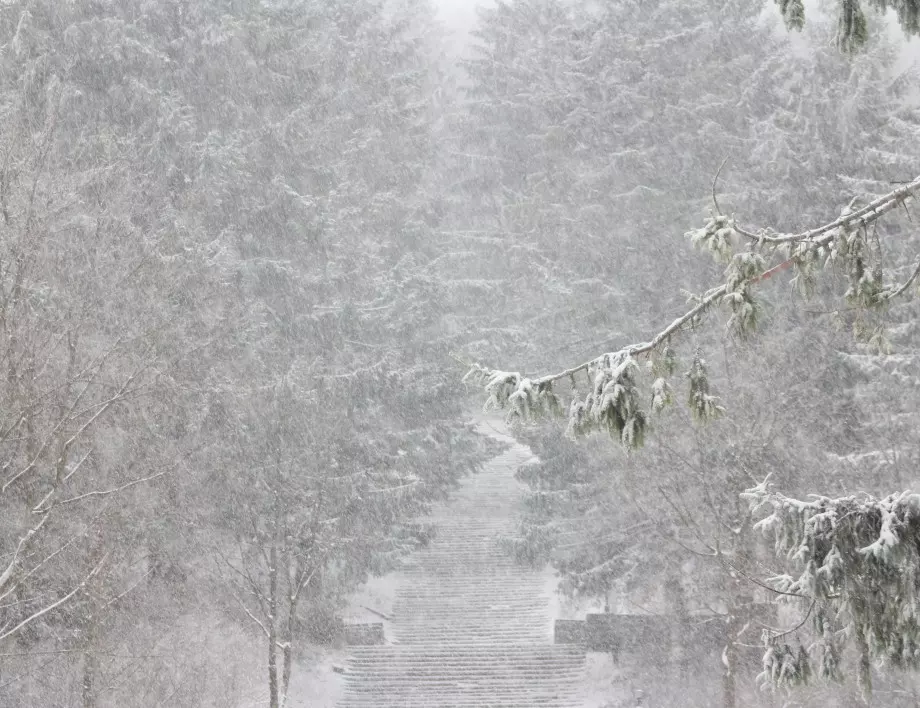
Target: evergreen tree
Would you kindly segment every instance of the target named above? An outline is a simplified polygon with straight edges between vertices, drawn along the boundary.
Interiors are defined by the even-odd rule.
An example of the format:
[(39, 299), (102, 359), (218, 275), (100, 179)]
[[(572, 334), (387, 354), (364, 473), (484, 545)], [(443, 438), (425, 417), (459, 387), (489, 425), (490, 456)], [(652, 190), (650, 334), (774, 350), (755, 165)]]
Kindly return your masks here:
[[(229, 356), (209, 373), (206, 425), (211, 431), (197, 458), (202, 467), (232, 472), (224, 501), (206, 507), (206, 536), (239, 617), (265, 635), (269, 705), (284, 704), (301, 627), (315, 624), (371, 573), (393, 569), (398, 556), (422, 541), (406, 524), (475, 464), (478, 454), (471, 429), (459, 424), (459, 387), (437, 382), (437, 358), (445, 353), (437, 331), (441, 294), (427, 267), (434, 251), (428, 239), (437, 220), (427, 191), (432, 147), (429, 127), (435, 110), (427, 31), (430, 21), (417, 4), (395, 7), (371, 0), (349, 5), (298, 2), (279, 7), (261, 4), (221, 19), (227, 40), (205, 69), (221, 73), (236, 95), (257, 97), (232, 109), (241, 112), (233, 130), (207, 133), (208, 158), (195, 191), (195, 218), (220, 234), (220, 245), (236, 269), (223, 298), (233, 309), (236, 326), (228, 345)], [(214, 480), (205, 480), (196, 495), (211, 497)], [(237, 542), (233, 553), (223, 546), (228, 532)]]
[[(1, 682), (5, 702), (74, 703), (73, 686), (84, 704), (153, 705), (169, 696), (185, 705), (235, 703), (232, 661), (215, 653), (201, 657), (187, 627), (231, 606), (243, 625), (260, 632), (256, 619), (279, 640), (264, 642), (270, 666), (264, 692), (280, 706), (295, 657), (294, 632), (337, 610), (346, 593), (370, 573), (392, 568), (400, 554), (425, 540), (409, 522), (482, 457), (472, 431), (461, 420), (462, 386), (439, 379), (439, 360), (448, 350), (440, 329), (443, 293), (432, 274), (438, 214), (431, 170), (436, 109), (431, 16), (418, 3), (236, 2), (7, 3), (3, 11), (3, 175), (5, 350), (10, 372), (6, 379), (0, 548), (0, 641), (23, 643), (0, 658), (4, 679), (36, 664), (29, 651), (61, 650), (55, 689), (27, 678)], [(223, 558), (248, 573), (279, 608), (268, 624), (257, 603), (239, 607), (230, 579), (215, 587), (204, 568)], [(143, 666), (144, 691), (101, 694), (110, 678), (144, 653), (157, 656)], [(297, 581), (297, 601), (272, 592)], [(244, 523), (255, 522), (254, 533), (234, 542)], [(261, 554), (280, 561), (260, 568)]]
[[(753, 479), (774, 469), (796, 469), (781, 482), (789, 489), (837, 488), (859, 482), (865, 470), (841, 466), (826, 450), (851, 452), (861, 442), (852, 433), (868, 434), (870, 414), (859, 409), (866, 396), (838, 382), (851, 355), (815, 360), (787, 334), (790, 329), (811, 347), (852, 349), (812, 315), (779, 313), (774, 297), (752, 295), (752, 285), (773, 276), (759, 254), (731, 251), (745, 238), (729, 216), (716, 213), (707, 228), (693, 233), (695, 240), (729, 261), (723, 289), (709, 291), (699, 304), (650, 342), (603, 355), (582, 366), (547, 376), (474, 368), (486, 386), (490, 404), (508, 405), (513, 416), (527, 419), (555, 411), (571, 378), (576, 402), (569, 408), (569, 432), (576, 436), (593, 429), (607, 430), (631, 448), (640, 444), (652, 410), (672, 398), (675, 371), (688, 371), (690, 411), (708, 419), (727, 409), (714, 395), (721, 389), (739, 397), (709, 432), (692, 433), (681, 423), (661, 421), (650, 450), (621, 465), (640, 469), (638, 480), (656, 479), (654, 490), (640, 482), (632, 493), (663, 536), (708, 558), (713, 573), (700, 584), (701, 596), (716, 599), (727, 619), (726, 645), (729, 658), (749, 613), (750, 587), (762, 573), (747, 510), (737, 497)], [(641, 184), (659, 184), (664, 195), (649, 208), (636, 198), (625, 218), (650, 212), (685, 214), (709, 191), (718, 164), (699, 169), (716, 155), (733, 155), (731, 170), (718, 183), (718, 208), (754, 214), (751, 220), (781, 229), (803, 228), (838, 206), (829, 200), (842, 192), (863, 194), (868, 202), (892, 191), (891, 184), (916, 165), (916, 121), (901, 92), (907, 81), (881, 81), (892, 69), (893, 51), (880, 35), (868, 53), (850, 62), (831, 51), (816, 50), (814, 59), (789, 60), (788, 48), (774, 43), (765, 27), (763, 45), (775, 49), (754, 56), (730, 38), (749, 36), (757, 26), (756, 7), (737, 4), (689, 14), (663, 4), (641, 10), (663, 27), (644, 26), (640, 41), (628, 37), (642, 17), (624, 21), (632, 6), (610, 10), (607, 28), (591, 46), (606, 46), (604, 66), (617, 66), (621, 84), (605, 89), (625, 106), (622, 112), (593, 110), (588, 115), (616, 115), (607, 131), (636, 146), (627, 169), (608, 169), (604, 194), (622, 193), (615, 180), (641, 179)], [(557, 463), (566, 458), (550, 443), (537, 445), (554, 457), (522, 473), (533, 487), (530, 514), (513, 549), (531, 562), (550, 558), (561, 572), (564, 586), (606, 593), (611, 577), (585, 570), (616, 569), (610, 576), (628, 578), (619, 561), (643, 556), (641, 545), (592, 543), (632, 524), (620, 513), (609, 512), (602, 530), (578, 514), (601, 505), (603, 484), (585, 477), (583, 453), (566, 452), (577, 460), (571, 468)], [(693, 350), (697, 343), (712, 348), (712, 337), (684, 334), (718, 301), (726, 302), (733, 330), (744, 336), (758, 320), (781, 325), (782, 333), (761, 339), (767, 358), (738, 353), (743, 368), (808, 359), (810, 376), (832, 387), (820, 410), (808, 396), (780, 401), (721, 371), (710, 372)], [(902, 256), (911, 249), (904, 222), (894, 220), (883, 240)], [(872, 344), (877, 344), (878, 315), (842, 315)], [(814, 291), (815, 260), (794, 257), (801, 291)], [(606, 77), (588, 62), (579, 63), (580, 79), (602, 86)], [(724, 679), (724, 704), (733, 705), (738, 688), (729, 663)], [(656, 63), (653, 50), (667, 55), (668, 74), (641, 70)], [(623, 472), (608, 478), (613, 499), (622, 494)], [(570, 299), (572, 309), (588, 314), (599, 304)], [(866, 298), (865, 281), (857, 276), (850, 299)], [(636, 315), (633, 308), (620, 304), (617, 325)], [(886, 271), (904, 284), (911, 273), (886, 266)], [(585, 153), (607, 158), (611, 152), (597, 144)], [(668, 361), (675, 349), (686, 365), (678, 369)], [(593, 171), (574, 165), (567, 172), (584, 176)], [(829, 406), (842, 414), (828, 421), (823, 411)], [(833, 288), (822, 283), (817, 294), (824, 298)], [(542, 346), (540, 354), (551, 360), (556, 352)], [(685, 483), (687, 473), (700, 476), (695, 485)], [(648, 566), (637, 576), (657, 577)], [(692, 134), (697, 145), (677, 143)], [(531, 340), (541, 342), (546, 333), (536, 332)], [(579, 247), (569, 245), (559, 260)], [(660, 279), (645, 278), (655, 290)], [(578, 96), (604, 93), (583, 89)], [(521, 101), (520, 91), (505, 100)], [(688, 83), (699, 89), (687, 96)], [(645, 356), (652, 359), (645, 377)], [(761, 382), (766, 391), (778, 384)], [(721, 85), (706, 83), (716, 75)]]

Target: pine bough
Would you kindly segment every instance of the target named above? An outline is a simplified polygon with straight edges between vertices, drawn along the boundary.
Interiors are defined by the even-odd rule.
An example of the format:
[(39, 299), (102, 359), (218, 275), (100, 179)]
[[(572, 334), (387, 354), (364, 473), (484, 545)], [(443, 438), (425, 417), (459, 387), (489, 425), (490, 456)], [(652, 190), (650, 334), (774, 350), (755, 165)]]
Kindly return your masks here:
[[(575, 438), (603, 429), (630, 450), (642, 446), (650, 417), (641, 402), (649, 399), (651, 411), (659, 411), (675, 399), (670, 382), (678, 368), (673, 342), (683, 330), (700, 325), (709, 312), (720, 305), (728, 309), (730, 329), (743, 338), (754, 332), (760, 309), (753, 295), (753, 287), (783, 270), (794, 270), (793, 285), (805, 295), (812, 291), (818, 270), (830, 266), (845, 274), (848, 283), (845, 298), (849, 306), (864, 313), (879, 309), (914, 286), (920, 275), (919, 261), (904, 282), (885, 282), (875, 223), (920, 194), (920, 177), (862, 206), (851, 200), (838, 218), (818, 228), (796, 234), (780, 234), (768, 229), (750, 231), (722, 213), (714, 213), (704, 226), (687, 234), (693, 244), (709, 251), (726, 266), (725, 281), (693, 300), (692, 307), (647, 342), (632, 344), (566, 370), (537, 377), (471, 364), (465, 379), (477, 381), (485, 386), (487, 409), (508, 409), (511, 420), (526, 421), (545, 416), (566, 416), (566, 412), (553, 385), (568, 379), (575, 394), (567, 409), (568, 435)], [(755, 527), (773, 538), (777, 554), (796, 569), (797, 576), (786, 574), (772, 578), (776, 594), (806, 603), (805, 620), (791, 631), (766, 630), (763, 680), (776, 685), (796, 685), (807, 681), (814, 673), (827, 678), (839, 678), (842, 647), (849, 642), (857, 649), (859, 681), (865, 691), (871, 690), (870, 669), (873, 661), (901, 668), (920, 668), (920, 495), (904, 493), (878, 500), (868, 496), (800, 501), (774, 493), (766, 482), (744, 493), (753, 512), (770, 511)], [(685, 374), (688, 384), (687, 405), (697, 419), (710, 419), (724, 410), (710, 391), (706, 362), (697, 349)], [(883, 326), (856, 331), (872, 345), (885, 350)], [(786, 641), (811, 619), (815, 641), (810, 645)], [(643, 356), (652, 381), (647, 392), (641, 389)], [(587, 376), (587, 394), (578, 396), (576, 376)], [(746, 238), (751, 250), (735, 253), (731, 245)]]
[[(849, 306), (864, 311), (878, 310), (910, 289), (920, 275), (920, 261), (905, 282), (885, 282), (875, 223), (897, 207), (907, 208), (908, 200), (920, 193), (920, 177), (861, 207), (851, 200), (838, 218), (818, 228), (795, 234), (780, 234), (766, 228), (755, 232), (742, 227), (731, 217), (715, 212), (701, 228), (686, 234), (694, 245), (707, 251), (726, 266), (724, 282), (691, 299), (691, 307), (647, 342), (632, 344), (560, 372), (533, 377), (463, 361), (469, 368), (464, 380), (483, 384), (487, 396), (486, 409), (507, 409), (510, 420), (527, 421), (546, 416), (567, 415), (569, 435), (574, 438), (596, 431), (605, 431), (618, 439), (629, 451), (643, 445), (649, 418), (642, 402), (649, 399), (652, 411), (659, 411), (674, 401), (671, 381), (679, 366), (673, 345), (680, 332), (700, 326), (711, 311), (721, 305), (729, 312), (728, 328), (742, 339), (755, 333), (761, 309), (754, 296), (754, 286), (789, 268), (794, 271), (793, 285), (801, 294), (811, 294), (819, 269), (832, 266), (845, 275), (849, 284), (844, 296)], [(696, 418), (706, 420), (724, 412), (717, 397), (711, 394), (706, 361), (697, 349), (685, 374), (688, 384), (687, 405)], [(857, 333), (881, 351), (887, 346), (883, 327), (862, 323)], [(559, 381), (569, 381), (575, 394), (567, 409), (555, 391)], [(641, 389), (643, 360), (652, 382), (647, 393)], [(734, 253), (731, 244), (739, 239), (747, 240), (751, 250)], [(586, 376), (587, 394), (577, 394), (579, 377)], [(780, 262), (768, 268), (767, 259)]]
[[(837, 47), (843, 52), (852, 53), (861, 49), (869, 41), (869, 29), (867, 20), (862, 8), (862, 0), (839, 0), (839, 8), (836, 38)], [(908, 37), (920, 35), (920, 0), (867, 0), (868, 6), (882, 13), (892, 8), (896, 13), (900, 26)], [(787, 28), (800, 31), (805, 25), (805, 13), (804, 0), (775, 0), (779, 8)]]
[(774, 541), (776, 553), (798, 570), (795, 576), (784, 574), (771, 579), (776, 590), (788, 598), (800, 598), (809, 605), (801, 627), (811, 618), (814, 640), (810, 646), (785, 640), (793, 631), (776, 634), (767, 633), (763, 678), (773, 684), (793, 686), (809, 681), (817, 661), (817, 675), (831, 679), (841, 678), (840, 661), (843, 645), (851, 642), (858, 654), (858, 682), (866, 693), (871, 690), (870, 668), (873, 661), (900, 669), (920, 668), (920, 495), (906, 492), (880, 499), (852, 496), (835, 499), (813, 495), (809, 501), (794, 500), (772, 491), (767, 481), (745, 492), (753, 512), (770, 512), (754, 526)]

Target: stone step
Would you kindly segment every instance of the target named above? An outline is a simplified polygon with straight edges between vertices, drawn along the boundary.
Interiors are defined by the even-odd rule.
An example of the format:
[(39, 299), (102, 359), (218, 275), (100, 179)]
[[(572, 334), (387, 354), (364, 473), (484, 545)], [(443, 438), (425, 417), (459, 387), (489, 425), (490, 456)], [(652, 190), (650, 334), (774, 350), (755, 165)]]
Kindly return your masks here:
[[(535, 632), (552, 634), (553, 626), (543, 618), (535, 617), (496, 617), (496, 621), (485, 623), (472, 620), (452, 622), (448, 621), (398, 621), (398, 615), (391, 632), (405, 631), (414, 633), (428, 629), (435, 633), (441, 633), (445, 632), (449, 635), (452, 630), (469, 634), (481, 634), (487, 637), (491, 631), (496, 636), (520, 631), (530, 634)], [(501, 640), (502, 644), (509, 640)]]
[[(422, 633), (415, 634), (405, 633), (400, 633), (395, 636), (394, 642), (388, 646), (410, 646), (422, 644), (436, 639), (448, 645), (452, 641), (474, 641), (482, 639), (482, 635), (457, 633), (451, 634), (446, 634), (436, 637), (426, 636)], [(540, 632), (536, 632), (501, 635), (496, 635), (495, 640), (512, 642), (531, 641), (535, 643), (547, 642), (552, 638), (549, 632)]]
[(349, 663), (348, 675), (353, 677), (356, 670), (383, 673), (414, 671), (418, 669), (430, 674), (432, 670), (439, 674), (450, 675), (459, 672), (480, 671), (505, 674), (509, 672), (535, 670), (540, 671), (549, 667), (579, 669), (584, 666), (584, 661), (567, 660), (562, 658), (552, 659), (537, 659), (510, 661), (497, 657), (485, 657), (480, 661), (453, 661), (442, 657), (419, 661), (381, 660), (355, 660)]
[[(461, 680), (436, 682), (419, 679), (401, 682), (386, 679), (364, 684), (346, 684), (342, 690), (344, 695), (355, 696), (379, 696), (384, 695), (392, 699), (401, 696), (412, 695), (416, 696), (427, 695), (443, 700), (455, 697), (470, 698), (476, 696), (485, 696), (489, 698), (509, 697), (518, 700), (537, 697), (552, 698), (573, 698), (579, 694), (573, 686), (576, 675), (572, 676), (564, 681), (546, 682), (535, 676), (526, 677), (518, 681), (497, 679), (492, 681), (483, 681), (465, 677)], [(539, 684), (539, 688), (530, 687), (535, 683)]]
[(460, 616), (453, 618), (448, 615), (440, 615), (435, 619), (431, 619), (432, 615), (418, 615), (406, 620), (401, 613), (394, 613), (397, 624), (395, 630), (417, 631), (426, 628), (436, 631), (444, 630), (449, 632), (452, 627), (460, 631), (487, 635), (491, 632), (505, 633), (518, 629), (530, 632), (539, 627), (550, 626), (542, 617), (520, 613), (516, 615), (509, 613), (490, 613), (483, 611), (477, 619)]
[(460, 701), (466, 701), (477, 700), (481, 703), (491, 703), (497, 700), (504, 699), (508, 701), (526, 702), (532, 705), (540, 703), (554, 705), (563, 700), (570, 700), (576, 696), (572, 692), (562, 689), (555, 692), (534, 693), (518, 689), (510, 689), (506, 691), (502, 691), (487, 687), (481, 690), (459, 691), (448, 691), (443, 688), (421, 689), (416, 691), (410, 690), (400, 691), (389, 688), (363, 693), (345, 693), (345, 697), (375, 701), (384, 694), (391, 701), (425, 697), (436, 705), (453, 704)]
[(447, 675), (421, 671), (401, 674), (364, 672), (359, 680), (350, 681), (347, 685), (356, 690), (376, 690), (385, 686), (392, 686), (411, 689), (436, 686), (490, 686), (499, 688), (508, 686), (523, 687), (528, 690), (541, 691), (551, 687), (555, 692), (562, 686), (570, 687), (571, 679), (580, 675), (582, 667), (572, 667), (568, 672), (558, 671), (551, 679), (547, 679), (545, 671), (511, 672), (504, 674), (500, 673), (468, 672)]
[(393, 607), (393, 614), (401, 624), (427, 623), (439, 620), (450, 621), (461, 621), (467, 624), (478, 624), (487, 625), (501, 619), (531, 619), (537, 617), (544, 617), (535, 603), (513, 603), (509, 601), (498, 606), (485, 602), (469, 603), (465, 608), (457, 604), (446, 605), (439, 612), (437, 607), (426, 606), (424, 602), (400, 603)]
[(467, 609), (466, 619), (476, 621), (478, 617), (489, 616), (513, 615), (519, 613), (545, 616), (545, 612), (539, 612), (541, 603), (536, 600), (522, 600), (517, 598), (488, 596), (489, 597), (473, 597), (464, 607), (462, 597), (448, 597), (429, 600), (425, 598), (405, 599), (394, 603), (393, 614), (399, 616), (401, 621), (407, 621), (437, 617), (448, 617), (452, 619), (462, 615), (462, 610)]
[[(455, 647), (442, 644), (433, 649), (431, 644), (416, 644), (408, 646), (403, 644), (391, 644), (373, 647), (379, 651), (375, 654), (368, 653), (364, 654), (352, 653), (351, 664), (365, 666), (385, 661), (395, 664), (412, 665), (422, 662), (441, 662), (443, 671), (447, 671), (462, 666), (484, 666), (488, 668), (498, 664), (533, 665), (555, 662), (577, 665), (584, 664), (584, 650), (573, 645), (558, 645), (562, 647), (571, 646), (573, 650), (570, 654), (561, 652), (553, 654), (510, 652), (502, 651), (501, 646), (491, 646), (473, 654), (460, 654)], [(359, 649), (364, 647), (353, 647)]]
[[(403, 669), (418, 666), (436, 665), (443, 673), (474, 668), (490, 671), (504, 671), (511, 667), (515, 669), (535, 668), (539, 669), (548, 666), (582, 666), (585, 661), (563, 657), (510, 657), (499, 654), (484, 654), (478, 658), (453, 658), (446, 654), (420, 659), (395, 656), (359, 658), (355, 658), (350, 662), (350, 666), (371, 670), (385, 667), (390, 668), (395, 667)], [(405, 645), (395, 645), (387, 648), (405, 648)]]
[(543, 593), (543, 578), (538, 582), (531, 576), (523, 575), (517, 569), (513, 572), (493, 573), (479, 577), (471, 575), (461, 576), (456, 573), (444, 576), (427, 575), (423, 576), (416, 575), (408, 578), (414, 585), (413, 589), (398, 593), (397, 602), (406, 598), (422, 598), (431, 600), (441, 596), (453, 594), (458, 596), (481, 597), (518, 597), (522, 599), (529, 598), (535, 601), (541, 599), (545, 601), (548, 596)]
[(343, 708), (351, 706), (373, 708), (382, 708), (386, 706), (394, 706), (400, 708), (415, 706), (426, 708), (441, 708), (467, 706), (475, 706), (479, 708), (493, 706), (530, 708), (532, 706), (546, 706), (554, 708), (583, 708), (583, 703), (570, 695), (548, 697), (532, 696), (454, 696), (446, 697), (409, 695), (393, 696), (361, 696), (353, 694), (345, 697), (339, 705)]
[(355, 692), (371, 692), (386, 688), (390, 691), (413, 692), (429, 691), (435, 689), (442, 693), (471, 691), (486, 688), (499, 693), (513, 691), (542, 694), (548, 692), (558, 694), (561, 689), (569, 687), (568, 677), (563, 677), (550, 681), (539, 681), (540, 673), (512, 676), (461, 675), (453, 676), (407, 675), (403, 678), (383, 676), (361, 681), (354, 681), (346, 684), (346, 689)]
[(495, 644), (461, 643), (454, 645), (445, 645), (441, 643), (430, 643), (408, 647), (395, 645), (385, 646), (356, 646), (351, 649), (353, 659), (374, 659), (381, 657), (414, 660), (436, 657), (448, 657), (458, 660), (477, 660), (483, 657), (499, 657), (507, 659), (547, 659), (561, 657), (584, 662), (584, 653), (582, 649), (573, 645), (493, 643)]
[(473, 608), (479, 616), (474, 617), (448, 613), (437, 615), (424, 609), (408, 613), (397, 610), (393, 615), (396, 629), (402, 628), (415, 629), (422, 627), (448, 627), (453, 626), (470, 629), (481, 628), (486, 630), (492, 627), (506, 629), (518, 626), (529, 629), (545, 626), (551, 626), (544, 617), (523, 608), (516, 614), (511, 612), (491, 611), (485, 608)]
[(466, 631), (461, 628), (453, 628), (447, 627), (426, 632), (424, 629), (394, 629), (394, 644), (403, 645), (410, 645), (423, 644), (432, 641), (438, 641), (448, 644), (458, 641), (481, 641), (490, 639), (497, 642), (512, 642), (531, 641), (535, 643), (547, 642), (553, 637), (551, 628), (534, 627), (533, 629), (494, 631), (490, 634), (482, 631)]
[(446, 604), (440, 613), (435, 603), (426, 603), (422, 600), (411, 602), (400, 602), (393, 607), (393, 617), (398, 617), (400, 622), (426, 622), (441, 618), (452, 620), (461, 620), (468, 624), (487, 624), (497, 619), (515, 617), (524, 618), (545, 617), (545, 613), (541, 613), (535, 603), (514, 603), (511, 599), (499, 598), (484, 598), (483, 600), (469, 603), (466, 615), (458, 604)]
[(441, 611), (448, 614), (455, 613), (461, 609), (474, 607), (479, 611), (492, 611), (496, 612), (507, 611), (528, 611), (538, 608), (545, 614), (545, 598), (522, 597), (513, 595), (497, 596), (493, 594), (469, 595), (465, 597), (462, 593), (453, 593), (445, 592), (437, 597), (421, 595), (401, 598), (394, 603), (394, 610), (425, 605), (424, 609), (431, 613)]
[(451, 675), (462, 672), (479, 671), (505, 674), (509, 672), (524, 671), (540, 671), (551, 668), (580, 669), (584, 666), (584, 662), (546, 661), (542, 662), (538, 661), (526, 663), (511, 663), (499, 666), (487, 661), (480, 663), (449, 663), (443, 659), (438, 661), (422, 662), (364, 662), (358, 661), (350, 662), (347, 672), (348, 676), (356, 676), (355, 672), (400, 673), (424, 669), (423, 673), (429, 673), (433, 670), (440, 675)]
[(485, 553), (474, 550), (464, 551), (422, 554), (410, 556), (405, 560), (422, 567), (448, 562), (457, 564), (470, 563), (477, 565), (489, 564), (495, 567), (513, 568), (520, 571), (521, 569), (514, 560), (503, 555), (498, 555), (491, 557)]
[(466, 480), (448, 504), (437, 505), (423, 521), (437, 526), (431, 545), (407, 558), (402, 566), (403, 579), (392, 606), (386, 646), (352, 647), (340, 708), (581, 708), (579, 684), (585, 670), (585, 653), (577, 646), (552, 645), (552, 623), (548, 611), (552, 597), (545, 591), (545, 576), (515, 563), (500, 547), (499, 538), (516, 533), (523, 487), (514, 479), (515, 468), (533, 458), (528, 449), (517, 445), (485, 465), (481, 473)]

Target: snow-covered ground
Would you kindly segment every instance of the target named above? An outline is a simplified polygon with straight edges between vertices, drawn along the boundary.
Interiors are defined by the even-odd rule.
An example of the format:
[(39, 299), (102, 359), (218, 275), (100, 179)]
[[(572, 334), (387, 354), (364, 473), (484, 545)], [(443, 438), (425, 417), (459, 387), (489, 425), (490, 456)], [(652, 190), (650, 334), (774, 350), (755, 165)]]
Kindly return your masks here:
[(317, 649), (314, 653), (302, 658), (292, 672), (289, 704), (290, 708), (335, 708), (342, 694), (343, 682), (342, 675), (333, 669), (343, 667), (347, 658), (347, 650)]
[[(334, 670), (347, 664), (348, 647), (338, 650), (316, 650), (298, 663), (293, 676), (290, 706), (294, 708), (334, 708), (343, 691), (343, 676)], [(585, 708), (632, 708), (643, 694), (642, 679), (626, 665), (616, 665), (608, 654), (588, 653), (586, 664)], [(407, 578), (401, 573), (392, 573), (380, 578), (372, 578), (353, 595), (342, 617), (348, 623), (363, 623), (382, 622), (388, 643), (392, 641), (391, 620), (398, 591)], [(552, 634), (552, 622), (556, 619), (583, 619), (587, 613), (602, 611), (601, 601), (573, 603), (556, 592), (558, 581), (552, 569), (548, 567), (543, 572), (545, 597), (551, 618), (547, 633)], [(506, 445), (525, 447), (514, 438), (500, 416), (479, 415), (474, 419), (480, 432)], [(535, 456), (527, 463), (537, 462)], [(515, 470), (509, 469), (507, 474), (513, 474)]]
[(384, 627), (384, 634), (388, 642), (392, 640), (391, 625), (391, 619), (393, 615), (393, 607), (399, 587), (404, 581), (404, 576), (397, 572), (378, 578), (372, 578), (353, 595), (347, 608), (343, 614), (343, 619), (347, 624), (364, 623), (382, 623)]

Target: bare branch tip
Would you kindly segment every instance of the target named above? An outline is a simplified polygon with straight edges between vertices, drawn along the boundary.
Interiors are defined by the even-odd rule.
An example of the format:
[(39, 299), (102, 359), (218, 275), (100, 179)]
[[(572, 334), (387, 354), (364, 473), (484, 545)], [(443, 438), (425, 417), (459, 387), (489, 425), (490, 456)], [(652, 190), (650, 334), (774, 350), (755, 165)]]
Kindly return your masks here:
[(726, 155), (720, 164), (715, 174), (712, 185), (712, 196), (713, 202), (716, 212), (719, 216), (722, 216), (722, 212), (717, 199), (717, 182), (722, 171), (729, 158), (730, 157)]

